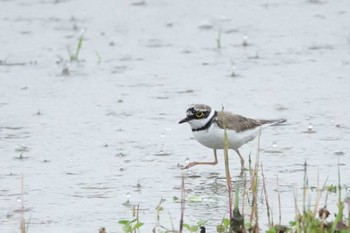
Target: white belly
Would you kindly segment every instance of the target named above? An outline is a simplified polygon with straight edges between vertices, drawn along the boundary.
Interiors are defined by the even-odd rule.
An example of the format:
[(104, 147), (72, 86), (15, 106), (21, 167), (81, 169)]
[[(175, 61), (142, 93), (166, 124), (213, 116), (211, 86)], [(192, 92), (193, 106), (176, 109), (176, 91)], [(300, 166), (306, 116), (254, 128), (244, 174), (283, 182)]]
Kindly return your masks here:
[[(208, 130), (194, 131), (193, 132), (195, 139), (203, 145), (210, 148), (215, 149), (224, 149), (224, 130), (219, 127), (215, 124), (212, 124), (210, 128)], [(260, 129), (260, 127), (259, 127), (255, 129), (237, 133), (233, 130), (227, 130), (227, 133), (229, 148), (232, 149), (236, 150), (244, 144), (248, 142), (253, 140), (259, 133)]]

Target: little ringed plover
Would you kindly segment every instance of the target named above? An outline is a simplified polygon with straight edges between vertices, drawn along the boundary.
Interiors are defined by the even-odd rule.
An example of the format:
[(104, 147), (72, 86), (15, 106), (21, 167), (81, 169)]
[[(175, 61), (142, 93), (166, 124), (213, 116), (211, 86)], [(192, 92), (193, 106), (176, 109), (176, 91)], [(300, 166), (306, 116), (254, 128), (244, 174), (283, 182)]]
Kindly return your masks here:
[(243, 145), (255, 139), (261, 129), (265, 127), (282, 123), (286, 121), (285, 119), (271, 120), (253, 119), (223, 111), (217, 111), (204, 104), (197, 104), (187, 109), (185, 118), (178, 122), (180, 124), (188, 122), (192, 130), (194, 137), (199, 143), (214, 150), (214, 162), (192, 162), (183, 167), (186, 169), (198, 165), (215, 165), (218, 163), (216, 151), (219, 149), (224, 149), (224, 125), (225, 125), (227, 134), (228, 148), (234, 150), (240, 158), (241, 164), (241, 168), (244, 169), (244, 160), (238, 149)]

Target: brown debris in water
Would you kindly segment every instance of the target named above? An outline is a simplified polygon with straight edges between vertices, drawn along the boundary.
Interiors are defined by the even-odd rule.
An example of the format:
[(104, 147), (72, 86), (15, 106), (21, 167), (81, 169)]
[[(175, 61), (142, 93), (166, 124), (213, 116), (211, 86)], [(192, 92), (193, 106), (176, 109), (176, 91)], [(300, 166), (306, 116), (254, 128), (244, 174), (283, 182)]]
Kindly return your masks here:
[(326, 207), (322, 207), (324, 208), (320, 208), (318, 212), (319, 218), (322, 219), (327, 219), (330, 214), (330, 213), (327, 209)]

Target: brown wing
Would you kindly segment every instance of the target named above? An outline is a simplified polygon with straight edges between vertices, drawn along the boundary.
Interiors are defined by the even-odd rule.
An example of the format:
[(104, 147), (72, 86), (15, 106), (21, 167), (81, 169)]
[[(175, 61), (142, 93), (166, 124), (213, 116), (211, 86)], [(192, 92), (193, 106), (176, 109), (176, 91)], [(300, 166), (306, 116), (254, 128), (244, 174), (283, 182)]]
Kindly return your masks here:
[(224, 123), (225, 121), (226, 128), (229, 129), (234, 130), (237, 132), (239, 132), (255, 128), (262, 125), (276, 122), (277, 123), (281, 121), (279, 120), (267, 120), (253, 119), (238, 115), (227, 112), (218, 112), (216, 117), (215, 120), (220, 128), (224, 128)]

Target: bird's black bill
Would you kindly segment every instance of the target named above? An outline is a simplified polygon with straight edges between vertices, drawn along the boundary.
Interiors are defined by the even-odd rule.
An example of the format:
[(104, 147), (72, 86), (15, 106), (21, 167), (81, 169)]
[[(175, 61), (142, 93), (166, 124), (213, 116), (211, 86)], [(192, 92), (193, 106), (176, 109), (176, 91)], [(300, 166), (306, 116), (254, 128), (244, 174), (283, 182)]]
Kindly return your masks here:
[(193, 118), (187, 117), (185, 118), (180, 121), (179, 120), (179, 124), (185, 123), (186, 122), (192, 119)]

